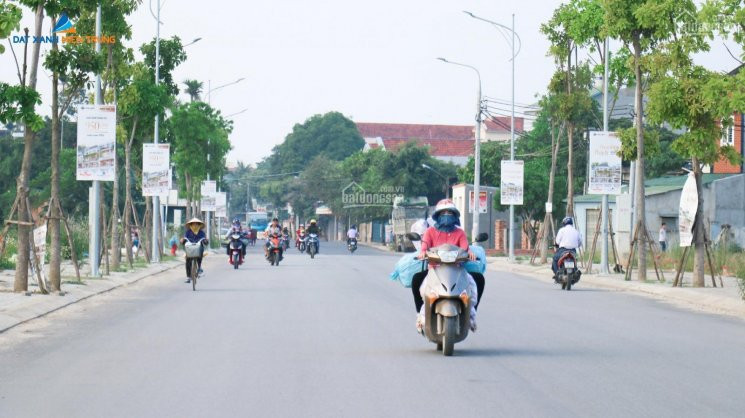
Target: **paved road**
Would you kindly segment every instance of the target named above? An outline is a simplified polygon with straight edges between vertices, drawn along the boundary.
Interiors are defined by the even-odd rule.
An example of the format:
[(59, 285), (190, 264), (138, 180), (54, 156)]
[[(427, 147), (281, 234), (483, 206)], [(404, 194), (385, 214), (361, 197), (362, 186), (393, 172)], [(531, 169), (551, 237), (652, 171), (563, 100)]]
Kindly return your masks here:
[(292, 251), (280, 267), (271, 267), (256, 254), (249, 255), (248, 265), (237, 271), (228, 268), (225, 257), (212, 257), (205, 265), (207, 273), (195, 293), (183, 282), (181, 270), (166, 273), (0, 335), (0, 416), (119, 416), (123, 417), (290, 416), (513, 416), (664, 417), (741, 416), (745, 413), (745, 321), (684, 311), (651, 300), (619, 293), (581, 288), (566, 293), (537, 281), (506, 274), (489, 273), (477, 333), (456, 346), (456, 357), (445, 358), (414, 331), (414, 311), (409, 291), (386, 277), (397, 257), (367, 247), (350, 257), (342, 247), (326, 244), (315, 261)]

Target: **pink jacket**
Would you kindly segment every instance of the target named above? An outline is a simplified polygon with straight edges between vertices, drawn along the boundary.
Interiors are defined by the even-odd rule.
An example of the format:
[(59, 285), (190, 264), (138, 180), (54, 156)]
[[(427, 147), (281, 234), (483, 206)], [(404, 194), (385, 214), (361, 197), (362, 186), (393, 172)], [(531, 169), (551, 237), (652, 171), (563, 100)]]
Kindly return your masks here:
[(421, 251), (424, 252), (431, 248), (444, 244), (450, 244), (455, 245), (467, 251), (469, 247), (465, 232), (461, 229), (457, 228), (450, 232), (441, 231), (433, 227), (429, 227), (426, 231), (422, 239)]

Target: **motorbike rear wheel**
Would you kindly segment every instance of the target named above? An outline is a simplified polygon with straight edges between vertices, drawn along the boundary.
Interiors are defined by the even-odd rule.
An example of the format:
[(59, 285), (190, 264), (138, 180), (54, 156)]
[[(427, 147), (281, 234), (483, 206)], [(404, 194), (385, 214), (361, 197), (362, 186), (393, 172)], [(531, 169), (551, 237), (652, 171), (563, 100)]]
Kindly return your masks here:
[(567, 274), (566, 279), (566, 290), (569, 291), (571, 290), (572, 284), (572, 278), (570, 274)]
[(444, 356), (452, 356), (454, 349), (454, 340), (455, 340), (458, 317), (445, 317), (443, 323), (442, 350)]

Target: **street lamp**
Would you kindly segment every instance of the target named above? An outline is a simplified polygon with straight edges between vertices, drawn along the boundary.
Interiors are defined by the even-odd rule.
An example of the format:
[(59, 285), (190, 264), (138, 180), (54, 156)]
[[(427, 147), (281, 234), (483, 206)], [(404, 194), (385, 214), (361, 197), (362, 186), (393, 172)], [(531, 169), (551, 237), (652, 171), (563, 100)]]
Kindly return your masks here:
[(481, 128), (481, 117), (482, 109), (481, 105), (482, 99), (482, 86), (480, 73), (477, 68), (469, 65), (451, 61), (441, 57), (437, 59), (446, 63), (455, 65), (471, 69), (476, 73), (478, 80), (477, 108), (475, 125), (476, 133), (474, 160), (474, 181), (473, 185), (474, 201), (474, 212), (472, 226), (472, 239), (475, 239), (479, 232), (480, 202), (480, 150)]
[(450, 178), (443, 175), (430, 166), (426, 164), (422, 163), (421, 166), (426, 169), (431, 171), (440, 177), (445, 180), (446, 190), (446, 198), (450, 198)]
[[(515, 106), (515, 58), (519, 53), (521, 49), (521, 40), (514, 29), (515, 23), (515, 15), (512, 13), (512, 28), (493, 21), (479, 17), (468, 11), (464, 11), (464, 13), (475, 19), (491, 24), (496, 27), (511, 47), (512, 54), (510, 59), (512, 66), (512, 92), (511, 117), (510, 161), (515, 158)], [(509, 205), (509, 224), (508, 228), (509, 234), (509, 259), (514, 262), (515, 258), (514, 249), (514, 205)], [(502, 31), (502, 29), (509, 31), (512, 36), (510, 41)], [(517, 52), (515, 50), (515, 38), (517, 38), (518, 46)]]
[(201, 37), (197, 37), (199, 38), (196, 38), (192, 41), (189, 43), (182, 46), (182, 48), (184, 48), (188, 46), (190, 46), (203, 39)]
[(229, 118), (233, 116), (235, 116), (244, 113), (249, 109), (247, 108), (242, 110), (225, 116), (225, 118)]
[[(207, 93), (208, 99), (208, 105), (211, 105), (211, 93), (216, 90), (232, 85), (236, 84), (246, 79), (242, 77), (235, 81), (221, 85), (215, 88), (211, 88), (211, 80), (208, 80), (208, 89)], [(207, 236), (211, 238), (211, 216), (209, 211), (206, 212)], [(208, 137), (208, 149), (207, 160), (209, 165), (210, 158), (209, 147), (210, 139)], [(211, 180), (210, 179), (210, 174), (208, 169), (207, 176), (207, 181)]]

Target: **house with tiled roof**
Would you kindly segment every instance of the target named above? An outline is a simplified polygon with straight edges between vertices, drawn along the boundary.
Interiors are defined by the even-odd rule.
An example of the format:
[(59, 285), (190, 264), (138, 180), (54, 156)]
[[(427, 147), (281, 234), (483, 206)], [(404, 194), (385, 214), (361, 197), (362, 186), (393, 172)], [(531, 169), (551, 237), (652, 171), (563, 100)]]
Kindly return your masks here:
[[(495, 116), (483, 120), (482, 125), (482, 130), (481, 135), (482, 141), (495, 141), (506, 142), (511, 140), (511, 116)], [(515, 123), (515, 137), (517, 138), (525, 132), (525, 121), (523, 117), (515, 117), (514, 121)]]
[(461, 166), (465, 165), (474, 151), (475, 139), (474, 126), (448, 125), (410, 124), (378, 123), (369, 123), (357, 122), (357, 127), (365, 142), (363, 151), (378, 149), (394, 151), (400, 148), (408, 142), (414, 142), (421, 146), (429, 147), (431, 155), (435, 158)]

